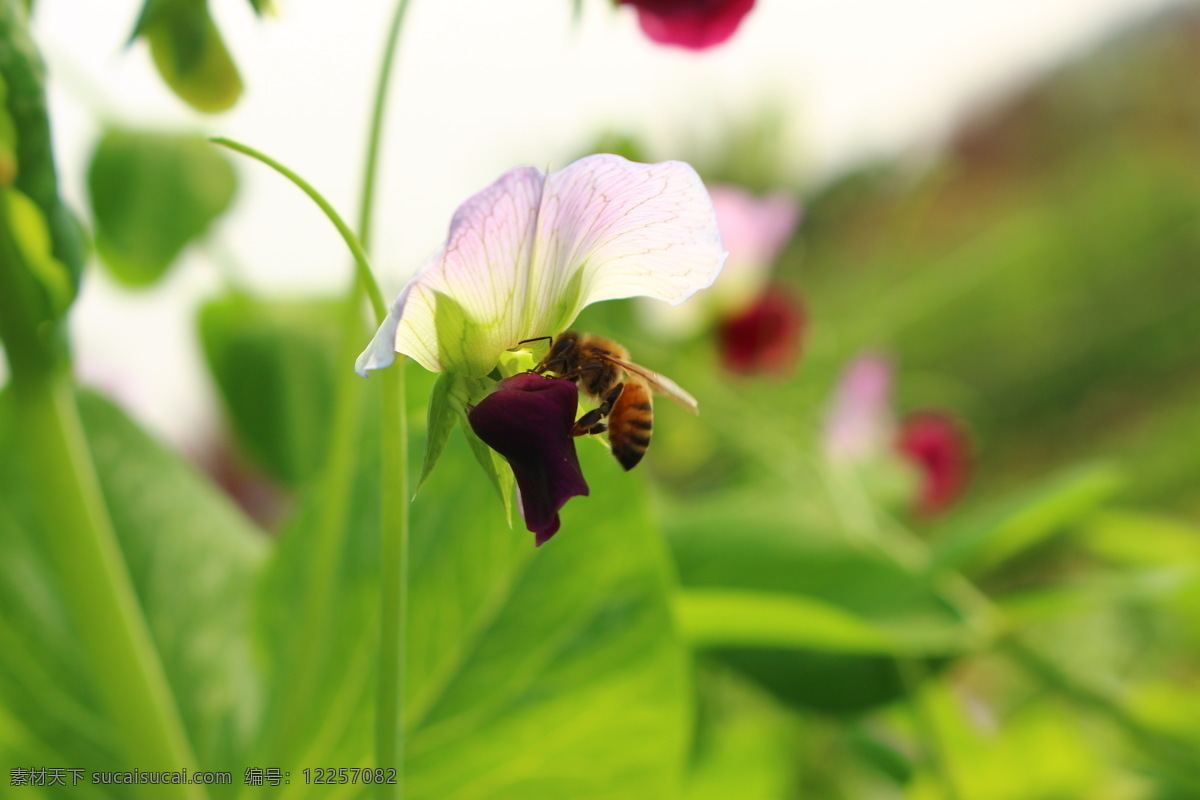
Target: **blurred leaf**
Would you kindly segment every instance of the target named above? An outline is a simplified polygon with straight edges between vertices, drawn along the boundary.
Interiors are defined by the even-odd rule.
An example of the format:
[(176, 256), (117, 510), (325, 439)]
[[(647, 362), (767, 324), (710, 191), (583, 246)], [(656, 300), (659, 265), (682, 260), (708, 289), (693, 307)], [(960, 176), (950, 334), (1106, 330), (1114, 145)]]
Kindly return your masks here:
[(267, 473), (293, 488), (314, 476), (323, 464), (333, 406), (333, 376), (339, 374), (336, 367), (341, 311), (337, 301), (266, 301), (235, 293), (205, 304), (198, 315), (201, 346), (234, 433), (242, 447)]
[[(957, 613), (928, 585), (926, 578), (864, 543), (847, 539), (830, 520), (802, 515), (789, 499), (756, 491), (718, 494), (668, 508), (664, 513), (668, 537), (684, 587), (689, 591), (743, 591), (797, 598), (793, 609), (815, 617), (818, 607), (826, 630), (850, 617), (885, 633), (889, 640), (932, 643), (962, 636), (962, 623)], [(787, 703), (835, 713), (857, 713), (900, 696), (905, 688), (893, 657), (862, 656), (828, 651), (829, 641), (819, 648), (799, 640), (791, 646), (720, 646), (708, 651), (755, 680)], [(779, 615), (784, 607), (776, 603), (772, 615)], [(830, 608), (842, 612), (842, 617), (832, 617)], [(843, 626), (841, 636), (851, 636)]]
[(698, 648), (745, 647), (804, 649), (826, 652), (871, 655), (937, 655), (964, 649), (968, 643), (959, 628), (930, 631), (912, 627), (889, 632), (842, 608), (820, 600), (793, 594), (747, 590), (709, 589), (692, 589), (680, 592), (675, 601), (675, 613), (684, 638)]
[[(145, 435), (108, 402), (88, 394), (80, 396), (80, 408), (105, 500), (127, 565), (191, 741), (201, 764), (239, 764), (253, 716), (258, 712), (259, 691), (246, 633), (249, 592), (264, 553), (265, 539), (192, 468)], [(86, 665), (79, 661), (74, 628), (80, 622), (69, 618), (45, 556), (45, 538), (55, 533), (37, 529), (27, 496), (39, 490), (23, 479), (20, 453), (2, 447), (0, 495), (0, 626), (5, 627), (6, 652), (0, 672), (0, 695), (30, 732), (67, 764), (108, 769), (127, 763), (125, 754), (111, 752), (107, 726), (97, 710)]]
[[(180, 98), (199, 111), (213, 113), (231, 108), (241, 95), (243, 85), (237, 69), (208, 11), (207, 0), (147, 0), (132, 37), (142, 36), (148, 41), (153, 60), (162, 78)], [(256, 11), (261, 10), (258, 0), (250, 0)]]
[(7, 94), (7, 86), (0, 72), (0, 186), (7, 186), (12, 184), (17, 174), (17, 135), (16, 126), (6, 108)]
[(1080, 531), (1078, 538), (1084, 547), (1092, 553), (1115, 563), (1136, 566), (1178, 566), (1186, 564), (1200, 564), (1200, 528), (1171, 518), (1144, 513), (1123, 510), (1102, 512)]
[[(490, 491), (463, 442), (453, 439), (413, 506), (406, 718), (408, 727), (406, 797), (411, 799), (669, 797), (676, 793), (685, 755), (689, 715), (686, 656), (675, 635), (667, 605), (665, 553), (649, 522), (643, 490), (603, 453), (582, 453), (593, 496), (564, 508), (562, 531), (543, 548), (533, 548), (532, 534), (511, 532), (485, 500)], [(339, 642), (325, 642), (336, 655), (295, 726), (316, 731), (311, 745), (288, 751), (288, 763), (371, 763), (375, 659), (360, 644), (375, 642), (378, 543), (372, 518), (378, 505), (378, 471), (368, 462), (354, 491), (375, 491), (375, 500), (351, 502), (338, 556), (321, 563), (341, 575), (335, 619), (360, 631), (360, 643), (348, 650)], [(263, 596), (270, 660), (282, 669), (296, 669), (276, 632), (295, 615), (295, 594), (304, 590), (305, 560), (316, 557), (310, 529), (302, 526), (289, 531)], [(310, 646), (312, 630), (296, 630)]]
[(1020, 494), (953, 522), (950, 529), (941, 537), (934, 554), (935, 567), (939, 569), (964, 569), (983, 571), (1032, 548), (1090, 513), (1115, 494), (1122, 484), (1120, 473), (1107, 464), (1073, 469)]
[(148, 286), (162, 278), (187, 245), (204, 235), (214, 221), (229, 208), (237, 188), (236, 174), (228, 159), (202, 137), (111, 130), (103, 136), (92, 158), (88, 174), (89, 193), (96, 226), (97, 250), (115, 278), (130, 286)]
[[(926, 684), (943, 748), (945, 761), (961, 796), (977, 800), (1058, 800), (1067, 798), (1108, 797), (1103, 792), (1114, 783), (1104, 759), (1089, 738), (1090, 730), (1062, 705), (1045, 701), (1027, 704), (1002, 720), (1000, 729), (996, 729), (969, 713), (966, 702), (949, 688), (936, 684)], [(909, 800), (945, 800), (943, 784), (936, 774), (926, 769), (918, 772), (905, 796)]]
[(79, 223), (63, 203), (59, 196), (51, 143), (51, 134), (44, 89), (44, 66), (28, 30), (27, 10), (23, 4), (12, 0), (3, 0), (0, 4), (0, 61), (0, 78), (4, 85), (4, 104), (15, 133), (16, 188), (35, 203), (44, 217), (50, 232), (54, 256), (66, 269), (70, 278), (71, 300), (77, 290), (84, 261), (84, 238)]
[(687, 800), (785, 800), (796, 796), (796, 732), (793, 718), (767, 698), (728, 675), (702, 669), (698, 676), (700, 708), (694, 756), (683, 796)]

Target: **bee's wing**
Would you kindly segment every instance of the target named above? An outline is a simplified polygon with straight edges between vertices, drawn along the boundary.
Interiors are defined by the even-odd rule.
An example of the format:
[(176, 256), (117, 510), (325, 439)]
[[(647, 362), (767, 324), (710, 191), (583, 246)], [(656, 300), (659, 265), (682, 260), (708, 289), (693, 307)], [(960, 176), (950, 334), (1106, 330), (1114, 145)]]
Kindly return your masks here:
[(693, 413), (698, 413), (698, 402), (693, 396), (669, 378), (639, 365), (604, 353), (602, 358), (621, 367), (628, 372), (641, 378), (656, 392), (665, 396)]

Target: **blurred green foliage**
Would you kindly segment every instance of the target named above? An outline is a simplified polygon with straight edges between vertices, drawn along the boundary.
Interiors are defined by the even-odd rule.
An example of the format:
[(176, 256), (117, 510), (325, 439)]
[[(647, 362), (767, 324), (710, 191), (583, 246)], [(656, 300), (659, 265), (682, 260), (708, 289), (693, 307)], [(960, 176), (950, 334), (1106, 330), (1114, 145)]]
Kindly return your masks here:
[[(594, 439), (578, 442), (591, 494), (564, 507), (562, 532), (542, 549), (507, 523), (495, 490), (511, 505), (511, 477), (492, 452), (453, 430), (480, 387), (408, 368), (408, 429), (428, 446), (412, 511), (412, 584), (407, 636), (407, 798), (623, 798), (889, 800), (1165, 800), (1199, 795), (1200, 509), (1200, 284), (1193, 278), (1200, 244), (1199, 106), (1187, 82), (1200, 66), (1200, 26), (1193, 14), (1158, 21), (981, 116), (930, 163), (877, 165), (811, 193), (804, 226), (777, 266), (777, 277), (801, 294), (810, 317), (802, 362), (793, 378), (735, 377), (722, 370), (710, 331), (679, 341), (645, 331), (633, 302), (590, 307), (575, 327), (617, 337), (643, 363), (676, 379), (702, 400), (698, 419), (660, 403), (647, 462), (627, 475)], [(190, 746), (204, 770), (275, 765), (293, 772), (286, 797), (331, 797), (329, 788), (300, 784), (299, 769), (371, 764), (379, 612), (381, 460), (377, 385), (351, 373), (352, 354), (369, 335), (344, 299), (267, 299), (231, 289), (205, 304), (197, 318), (201, 344), (233, 440), (252, 465), (290, 492), (289, 512), (276, 530), (262, 530), (216, 492), (208, 479), (97, 395), (80, 394), (81, 453), (92, 462), (117, 543)], [(42, 324), (65, 311), (79, 273), (78, 242), (56, 190), (39, 68), (19, 3), (0, 3), (4, 113), (0, 115), (0, 246), (25, 279), (0, 322), (14, 378), (0, 409), (0, 764), (60, 764), (108, 769), (143, 767), (122, 747), (81, 630), (90, 623), (50, 552), (61, 535), (40, 511), (59, 501), (29, 477), (20, 364)], [(197, 137), (111, 131), (100, 141), (89, 175), (99, 254), (125, 284), (150, 285), (230, 206), (237, 184), (229, 163)], [(953, 409), (975, 436), (972, 490), (948, 516), (932, 520), (913, 511), (913, 478), (890, 452), (865, 465), (835, 463), (823, 447), (824, 423), (842, 367), (865, 348), (882, 349), (898, 362), (899, 408)], [(150, 0), (139, 24), (168, 83), (197, 108), (214, 111), (236, 101), (242, 84), (201, 0)], [(777, 190), (781, 120), (766, 114), (696, 161), (707, 179)], [(652, 158), (634, 137), (608, 136), (604, 148)], [(126, 797), (118, 787), (70, 789), (71, 797)]]
[(230, 207), (237, 189), (236, 173), (226, 156), (202, 137), (196, 136), (111, 130), (102, 137), (92, 158), (88, 173), (88, 188), (96, 229), (97, 251), (114, 278), (132, 287), (147, 286), (161, 280), (186, 247), (206, 233), (215, 220)]

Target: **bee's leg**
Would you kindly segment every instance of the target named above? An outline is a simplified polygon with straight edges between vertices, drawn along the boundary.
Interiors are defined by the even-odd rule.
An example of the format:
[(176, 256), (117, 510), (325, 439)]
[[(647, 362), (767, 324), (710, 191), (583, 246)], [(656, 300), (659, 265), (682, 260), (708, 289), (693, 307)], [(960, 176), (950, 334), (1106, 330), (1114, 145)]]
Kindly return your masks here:
[(609, 414), (624, 388), (624, 383), (618, 383), (605, 393), (600, 406), (588, 412), (578, 419), (572, 429), (572, 436), (579, 436), (604, 432), (608, 426), (600, 421)]

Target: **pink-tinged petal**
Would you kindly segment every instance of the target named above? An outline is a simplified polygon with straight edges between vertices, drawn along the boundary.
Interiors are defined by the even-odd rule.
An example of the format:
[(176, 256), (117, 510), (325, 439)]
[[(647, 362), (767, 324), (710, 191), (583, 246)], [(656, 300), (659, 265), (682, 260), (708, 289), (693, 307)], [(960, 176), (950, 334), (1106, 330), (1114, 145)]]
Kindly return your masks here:
[(738, 28), (742, 20), (753, 8), (755, 0), (619, 0), (623, 3), (633, 5), (637, 10), (639, 22), (645, 34), (655, 42), (698, 50), (721, 44), (730, 38)]
[(710, 300), (725, 310), (745, 307), (762, 292), (768, 281), (771, 267), (796, 230), (801, 218), (801, 207), (793, 197), (781, 191), (761, 198), (735, 186), (717, 184), (710, 191), (724, 247), (730, 253), (727, 263), (709, 295)]
[(582, 158), (547, 179), (538, 226), (534, 273), (547, 279), (539, 281), (531, 303), (533, 311), (548, 310), (532, 326), (542, 335), (565, 328), (585, 305), (595, 302), (643, 295), (677, 305), (715, 281), (726, 259), (712, 203), (701, 179), (690, 165), (676, 161), (642, 165), (608, 153)]
[(579, 464), (571, 431), (575, 421), (578, 401), (578, 388), (572, 381), (548, 378), (530, 373), (521, 373), (500, 382), (497, 388), (468, 413), (468, 420), (476, 435), (509, 462), (516, 480), (521, 510), (528, 530), (535, 533), (535, 542), (539, 547), (560, 529), (559, 511), (571, 497), (588, 495), (589, 490)]
[(454, 217), (446, 244), (422, 269), (399, 296), (387, 320), (356, 365), (360, 372), (390, 363), (384, 351), (391, 337), (396, 351), (407, 354), (427, 369), (477, 376), (490, 372), (501, 354), (523, 340), (562, 332), (591, 301), (646, 295), (677, 304), (714, 281), (725, 257), (709, 197), (694, 169), (680, 162), (637, 164), (614, 155), (594, 155), (548, 176), (533, 168), (514, 169), (462, 205)]
[(926, 516), (934, 516), (946, 510), (960, 497), (965, 487), (970, 469), (970, 449), (965, 431), (952, 415), (939, 412), (926, 411), (910, 414), (903, 422), (896, 442), (900, 453), (917, 466), (922, 474), (921, 492), (916, 505), (919, 513)]
[(824, 432), (824, 449), (832, 459), (844, 462), (862, 463), (885, 452), (893, 437), (895, 424), (892, 406), (893, 366), (889, 360), (877, 354), (867, 354), (857, 357), (843, 372), (835, 392)]
[(769, 373), (784, 376), (793, 369), (800, 355), (805, 318), (801, 304), (784, 287), (773, 287), (740, 313), (723, 321), (717, 331), (719, 347), (723, 365), (731, 371), (742, 374)]

